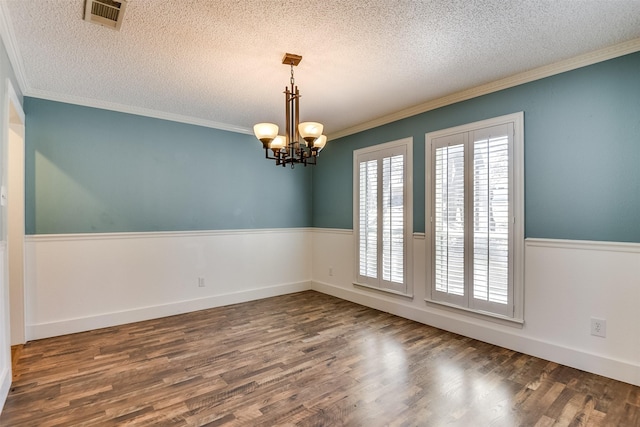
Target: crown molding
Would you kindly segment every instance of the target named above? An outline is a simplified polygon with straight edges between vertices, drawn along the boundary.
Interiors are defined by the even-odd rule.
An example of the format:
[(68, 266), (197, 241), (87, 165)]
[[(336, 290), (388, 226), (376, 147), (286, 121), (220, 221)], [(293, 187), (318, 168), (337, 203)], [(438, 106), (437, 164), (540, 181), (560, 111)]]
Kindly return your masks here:
[(350, 135), (439, 108), (474, 98), (548, 77), (632, 53), (640, 51), (640, 37), (628, 41), (591, 52), (568, 59), (520, 73), (492, 82), (468, 89), (411, 107), (328, 135), (328, 139), (335, 139)]
[(28, 90), (26, 75), (24, 71), (24, 66), (22, 61), (22, 57), (19, 53), (18, 47), (6, 3), (4, 1), (0, 1), (0, 35), (4, 44), (8, 57), (16, 78), (20, 92), (24, 95)]
[(238, 133), (253, 135), (253, 131), (243, 127), (217, 122), (195, 117), (182, 115), (150, 109), (111, 102), (56, 93), (39, 90), (29, 90), (24, 93), (25, 96), (77, 105), (102, 109), (159, 119), (211, 128)]

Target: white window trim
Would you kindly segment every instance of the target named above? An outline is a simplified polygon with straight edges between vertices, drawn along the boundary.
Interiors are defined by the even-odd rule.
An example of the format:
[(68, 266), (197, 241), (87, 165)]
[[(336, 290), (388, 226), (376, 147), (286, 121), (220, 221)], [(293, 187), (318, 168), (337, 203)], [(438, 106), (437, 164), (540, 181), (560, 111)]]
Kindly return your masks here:
[[(402, 139), (354, 150), (353, 155), (353, 213), (354, 259), (353, 284), (364, 289), (369, 289), (403, 297), (413, 298), (413, 137), (408, 137)], [(358, 214), (359, 212), (359, 172), (358, 157), (378, 151), (391, 149), (402, 146), (406, 147), (406, 158), (405, 165), (406, 169), (405, 196), (405, 205), (404, 207), (406, 219), (404, 233), (405, 251), (404, 255), (405, 265), (405, 278), (406, 288), (405, 292), (401, 292), (391, 289), (384, 288), (358, 282), (359, 262), (359, 240), (360, 231)]]
[[(524, 112), (510, 114), (425, 134), (425, 229), (426, 251), (426, 302), (439, 305), (462, 313), (478, 315), (505, 320), (518, 324), (524, 323)], [(514, 249), (513, 260), (514, 275), (513, 292), (513, 316), (506, 317), (502, 315), (451, 304), (431, 298), (433, 286), (433, 277), (432, 272), (434, 267), (433, 250), (433, 236), (431, 223), (433, 194), (432, 181), (432, 156), (431, 143), (433, 139), (471, 131), (482, 128), (504, 124), (511, 122), (514, 127), (513, 156), (513, 181), (514, 185), (513, 200), (514, 221), (513, 228), (513, 245)]]

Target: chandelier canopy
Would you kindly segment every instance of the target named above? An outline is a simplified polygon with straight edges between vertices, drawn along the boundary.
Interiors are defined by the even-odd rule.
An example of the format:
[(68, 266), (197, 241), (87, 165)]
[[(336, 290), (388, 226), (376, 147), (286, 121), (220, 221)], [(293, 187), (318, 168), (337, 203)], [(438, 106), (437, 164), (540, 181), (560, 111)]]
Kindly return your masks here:
[[(259, 123), (254, 126), (254, 134), (262, 143), (265, 150), (265, 158), (275, 160), (275, 164), (285, 166), (290, 163), (292, 169), (296, 164), (315, 165), (320, 152), (326, 144), (327, 138), (323, 133), (323, 124), (316, 122), (299, 122), (299, 100), (301, 96), (298, 88), (295, 84), (293, 67), (298, 65), (303, 57), (299, 55), (285, 53), (282, 63), (291, 67), (290, 89), (285, 86), (285, 135), (278, 135), (279, 127), (274, 123)], [(273, 156), (268, 155), (270, 149)]]

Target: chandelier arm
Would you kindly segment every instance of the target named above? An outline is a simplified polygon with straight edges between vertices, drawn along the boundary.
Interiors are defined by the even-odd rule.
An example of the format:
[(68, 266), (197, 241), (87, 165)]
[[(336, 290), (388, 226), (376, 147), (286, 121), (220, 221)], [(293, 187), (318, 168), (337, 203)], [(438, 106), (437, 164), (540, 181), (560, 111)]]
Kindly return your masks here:
[(265, 158), (268, 159), (273, 159), (271, 158), (270, 158), (268, 154), (269, 148), (267, 147), (264, 148), (265, 152)]
[[(287, 156), (282, 154), (287, 154), (282, 152), (282, 149), (275, 152), (270, 148), (265, 148), (265, 158), (271, 160), (275, 160), (280, 161), (284, 160)], [(274, 153), (274, 157), (270, 157), (269, 154), (269, 150)]]
[(316, 156), (312, 156), (313, 160), (314, 161), (310, 161), (309, 158), (305, 159), (305, 167), (308, 163), (308, 165), (316, 165), (317, 163)]

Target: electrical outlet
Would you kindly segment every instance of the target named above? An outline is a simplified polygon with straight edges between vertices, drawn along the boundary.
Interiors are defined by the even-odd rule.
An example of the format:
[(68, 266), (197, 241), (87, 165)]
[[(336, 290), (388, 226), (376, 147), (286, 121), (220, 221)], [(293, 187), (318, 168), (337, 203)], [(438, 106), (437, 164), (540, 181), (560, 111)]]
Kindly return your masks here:
[(333, 276), (333, 267), (330, 266), (329, 269), (329, 276)]
[(591, 318), (591, 335), (602, 337), (606, 337), (606, 319)]
[(204, 277), (198, 277), (198, 287), (205, 287), (205, 282)]

